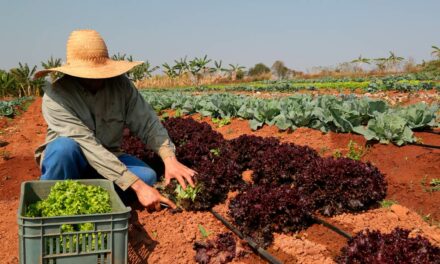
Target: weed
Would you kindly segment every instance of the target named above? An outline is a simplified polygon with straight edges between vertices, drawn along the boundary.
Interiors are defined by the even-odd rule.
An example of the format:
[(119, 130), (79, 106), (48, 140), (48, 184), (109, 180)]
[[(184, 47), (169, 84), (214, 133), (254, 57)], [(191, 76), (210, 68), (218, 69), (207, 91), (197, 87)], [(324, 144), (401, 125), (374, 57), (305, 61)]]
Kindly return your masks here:
[(180, 108), (176, 109), (176, 110), (174, 114), (175, 119), (176, 118), (184, 116), (183, 115), (183, 114)]
[(206, 239), (210, 235), (213, 233), (207, 230), (200, 224), (198, 224), (198, 228), (203, 238), (204, 239)]
[(336, 158), (341, 158), (343, 156), (341, 151), (339, 150), (335, 150), (333, 154), (333, 157)]
[(222, 127), (231, 123), (231, 119), (227, 117), (225, 118), (212, 118), (212, 121), (215, 125), (216, 123), (218, 128)]
[(346, 157), (354, 160), (359, 160), (365, 155), (366, 151), (364, 148), (355, 142), (351, 140), (350, 141), (348, 144), (348, 154), (347, 152)]
[(422, 179), (420, 184), (421, 184), (423, 191), (428, 192), (433, 192), (440, 191), (440, 178), (435, 178), (431, 179), (431, 180), (428, 185), (427, 182), (427, 176), (425, 175)]
[(382, 200), (380, 203), (381, 207), (384, 208), (390, 208), (392, 205), (397, 204), (397, 201), (391, 200)]
[(440, 191), (440, 178), (433, 178), (432, 180), (431, 178), (430, 185), (430, 190), (433, 191)]

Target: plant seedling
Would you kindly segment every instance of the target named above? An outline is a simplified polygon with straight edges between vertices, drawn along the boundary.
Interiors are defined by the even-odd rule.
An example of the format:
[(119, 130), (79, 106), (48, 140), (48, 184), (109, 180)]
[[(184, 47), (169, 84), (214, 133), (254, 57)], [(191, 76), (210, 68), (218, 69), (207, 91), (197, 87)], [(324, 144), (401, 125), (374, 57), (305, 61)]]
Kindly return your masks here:
[(174, 114), (174, 117), (177, 118), (183, 116), (183, 114), (181, 110), (181, 109), (178, 108), (178, 110), (177, 108)]
[(433, 178), (435, 179), (431, 179), (430, 184), (430, 190), (433, 191), (440, 191), (440, 178)]
[(200, 224), (198, 224), (198, 228), (203, 238), (204, 239), (205, 239), (211, 235), (213, 233), (207, 230)]
[(212, 121), (215, 125), (216, 123), (218, 128), (222, 127), (231, 123), (231, 119), (229, 118), (212, 118)]
[(186, 189), (183, 189), (181, 185), (179, 184), (178, 183), (175, 190), (177, 203), (180, 204), (181, 199), (182, 200), (189, 199), (193, 202), (194, 202), (196, 198), (198, 193), (199, 193), (201, 188), (200, 185), (196, 185), (196, 187), (191, 187), (193, 186), (188, 185)]
[(212, 155), (219, 156), (220, 156), (220, 149), (218, 148), (214, 148), (216, 149), (211, 149), (210, 152), (214, 154)]
[(347, 152), (346, 157), (351, 159), (359, 161), (365, 154), (366, 153), (366, 149), (365, 149), (354, 141), (350, 140), (350, 141), (348, 144), (348, 154)]

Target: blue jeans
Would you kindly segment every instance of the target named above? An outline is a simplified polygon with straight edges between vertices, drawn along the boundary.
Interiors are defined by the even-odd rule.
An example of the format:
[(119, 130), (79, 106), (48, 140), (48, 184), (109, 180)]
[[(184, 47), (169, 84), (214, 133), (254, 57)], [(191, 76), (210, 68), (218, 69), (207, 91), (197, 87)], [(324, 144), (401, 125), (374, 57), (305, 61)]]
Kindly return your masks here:
[[(42, 164), (42, 171), (41, 180), (61, 180), (70, 179), (93, 178), (99, 178), (101, 177), (90, 165), (82, 152), (78, 143), (72, 139), (65, 137), (59, 137), (46, 146), (46, 147)], [(137, 158), (127, 154), (124, 154), (118, 157), (120, 161), (126, 165), (129, 171), (130, 171), (141, 179), (146, 183), (151, 186), (155, 184), (157, 180), (156, 172), (149, 166), (145, 163)]]

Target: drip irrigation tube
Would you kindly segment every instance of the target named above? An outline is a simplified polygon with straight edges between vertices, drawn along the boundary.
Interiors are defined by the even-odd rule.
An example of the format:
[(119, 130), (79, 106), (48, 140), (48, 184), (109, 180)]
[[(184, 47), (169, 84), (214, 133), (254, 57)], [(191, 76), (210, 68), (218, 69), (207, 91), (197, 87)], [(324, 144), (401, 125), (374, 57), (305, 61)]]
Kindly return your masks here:
[(253, 240), (246, 236), (245, 236), (230, 223), (224, 218), (222, 216), (212, 209), (210, 209), (210, 212), (228, 228), (240, 238), (246, 241), (249, 245), (251, 247), (256, 251), (257, 251), (259, 255), (272, 264), (281, 264), (282, 262), (280, 261), (268, 252), (256, 244)]
[(426, 144), (418, 143), (412, 143), (408, 144), (411, 145), (423, 147), (438, 149), (440, 149), (440, 146)]
[(322, 219), (315, 216), (314, 215), (313, 219), (316, 223), (321, 224), (326, 227), (330, 229), (340, 235), (348, 239), (352, 238), (352, 236), (346, 232), (339, 228)]

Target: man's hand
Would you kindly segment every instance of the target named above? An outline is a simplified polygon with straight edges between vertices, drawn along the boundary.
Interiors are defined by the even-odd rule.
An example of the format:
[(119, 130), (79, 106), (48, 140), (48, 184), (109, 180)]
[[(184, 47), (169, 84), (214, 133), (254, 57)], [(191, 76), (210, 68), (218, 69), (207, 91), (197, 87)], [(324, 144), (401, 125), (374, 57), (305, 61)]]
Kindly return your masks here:
[(187, 167), (179, 162), (176, 158), (177, 157), (171, 156), (173, 157), (168, 157), (164, 159), (165, 169), (165, 182), (167, 186), (173, 178), (176, 179), (183, 188), (184, 189), (186, 189), (187, 184), (186, 184), (185, 180), (193, 187), (195, 187), (195, 185), (192, 178), (196, 173), (195, 171)]
[(176, 206), (173, 202), (168, 199), (164, 197), (154, 188), (148, 185), (141, 180), (140, 179), (131, 185), (131, 187), (135, 192), (137, 196), (140, 203), (145, 207), (157, 210), (158, 212), (161, 208), (160, 202), (161, 203), (167, 204), (167, 205), (175, 210)]

